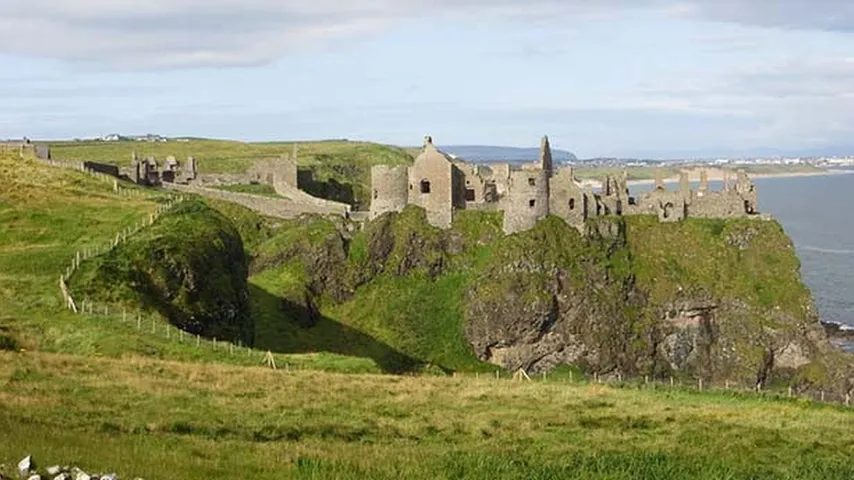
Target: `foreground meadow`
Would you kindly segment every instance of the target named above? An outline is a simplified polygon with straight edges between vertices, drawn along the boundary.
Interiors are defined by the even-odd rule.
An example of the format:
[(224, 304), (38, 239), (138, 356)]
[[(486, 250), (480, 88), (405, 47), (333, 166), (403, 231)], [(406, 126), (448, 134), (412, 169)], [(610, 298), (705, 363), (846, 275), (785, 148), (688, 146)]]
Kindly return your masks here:
[(29, 454), (52, 462), (76, 464), (92, 470), (115, 470), (123, 477), (139, 476), (154, 479), (254, 478), (806, 478), (850, 478), (854, 474), (852, 412), (841, 407), (817, 406), (808, 403), (666, 389), (618, 388), (561, 381), (518, 382), (490, 377), (406, 377), (360, 374), (356, 375), (163, 361), (131, 356), (119, 359), (94, 358), (27, 352), (0, 354), (0, 451), (7, 463)]

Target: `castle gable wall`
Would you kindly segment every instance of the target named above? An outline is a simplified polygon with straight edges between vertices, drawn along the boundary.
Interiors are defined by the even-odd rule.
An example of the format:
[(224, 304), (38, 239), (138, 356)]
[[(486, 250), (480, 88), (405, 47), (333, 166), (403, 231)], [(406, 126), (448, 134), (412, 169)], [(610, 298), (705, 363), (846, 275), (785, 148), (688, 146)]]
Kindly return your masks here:
[(461, 173), (443, 153), (439, 152), (433, 145), (429, 138), (425, 142), (425, 147), (409, 170), (408, 203), (419, 206), (425, 209), (429, 223), (440, 228), (449, 228), (452, 222), (454, 205), (460, 201), (460, 197), (464, 197), (464, 192), (460, 196), (460, 186)]

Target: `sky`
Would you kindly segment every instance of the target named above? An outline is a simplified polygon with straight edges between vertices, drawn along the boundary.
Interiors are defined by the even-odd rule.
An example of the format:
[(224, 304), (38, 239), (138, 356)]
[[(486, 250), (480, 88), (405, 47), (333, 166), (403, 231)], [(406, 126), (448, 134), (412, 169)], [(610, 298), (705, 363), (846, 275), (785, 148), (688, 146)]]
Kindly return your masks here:
[(428, 133), (438, 145), (480, 145), (537, 146), (545, 133), (554, 148), (570, 150), (582, 158), (605, 156), (663, 158), (767, 155), (854, 154), (854, 2), (827, 0), (241, 0), (0, 0), (0, 138), (54, 139), (99, 136), (111, 133), (228, 138), (248, 141), (344, 138), (417, 146)]

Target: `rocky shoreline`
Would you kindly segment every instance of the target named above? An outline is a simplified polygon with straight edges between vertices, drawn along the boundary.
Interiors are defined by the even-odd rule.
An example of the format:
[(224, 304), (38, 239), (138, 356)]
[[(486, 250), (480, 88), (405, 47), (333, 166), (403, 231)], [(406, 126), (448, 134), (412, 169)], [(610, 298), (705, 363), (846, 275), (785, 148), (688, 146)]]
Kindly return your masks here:
[(838, 322), (822, 321), (820, 322), (829, 340), (835, 345), (846, 352), (854, 353), (854, 327), (849, 326)]

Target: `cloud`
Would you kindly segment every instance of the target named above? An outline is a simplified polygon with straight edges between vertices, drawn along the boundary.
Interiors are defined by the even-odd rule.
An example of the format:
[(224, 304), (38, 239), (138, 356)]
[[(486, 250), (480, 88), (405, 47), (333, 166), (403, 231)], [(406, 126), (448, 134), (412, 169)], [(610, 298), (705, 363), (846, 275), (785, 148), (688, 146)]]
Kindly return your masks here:
[(526, 0), (321, 0), (122, 0), (3, 0), (0, 4), (0, 52), (87, 62), (124, 67), (171, 66), (219, 66), (264, 64), (289, 53), (378, 34), (405, 20), (467, 18), (483, 21), (491, 19), (538, 20), (560, 22), (607, 17), (631, 9), (658, 9), (665, 15), (761, 25), (850, 31), (854, 29), (854, 6), (835, 0), (635, 0)]
[(854, 4), (843, 0), (709, 0), (685, 2), (686, 7), (681, 14), (709, 20), (723, 21), (762, 26), (854, 32)]
[(830, 57), (826, 58), (792, 57), (787, 59), (746, 66), (702, 78), (687, 78), (659, 89), (643, 89), (636, 92), (639, 97), (682, 105), (685, 111), (728, 113), (732, 115), (753, 118), (753, 124), (748, 128), (734, 129), (729, 135), (729, 141), (747, 145), (773, 144), (780, 146), (793, 146), (847, 141), (854, 133), (854, 95), (849, 87), (854, 76), (854, 57)]

